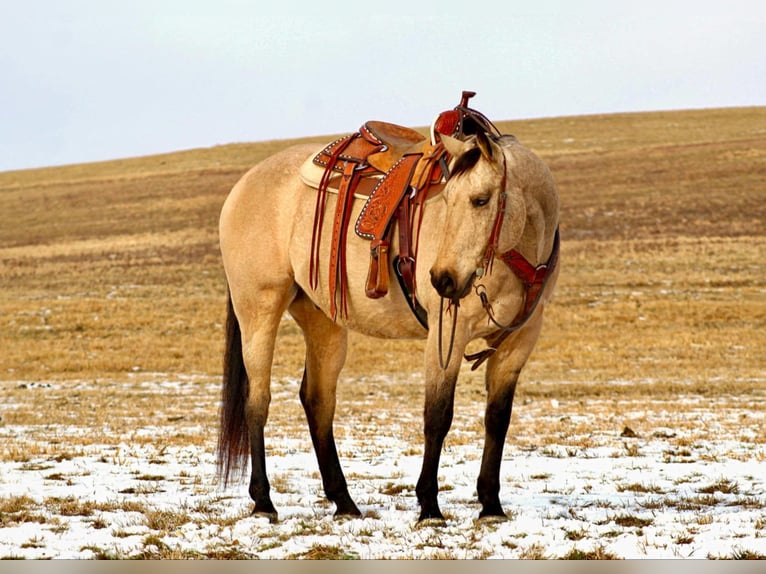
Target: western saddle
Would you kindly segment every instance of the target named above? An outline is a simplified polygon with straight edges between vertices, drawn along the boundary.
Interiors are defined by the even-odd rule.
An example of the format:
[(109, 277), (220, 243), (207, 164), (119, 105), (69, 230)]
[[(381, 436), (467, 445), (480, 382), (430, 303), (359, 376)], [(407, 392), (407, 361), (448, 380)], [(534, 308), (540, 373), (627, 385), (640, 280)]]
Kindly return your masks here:
[(339, 313), (347, 317), (346, 241), (354, 197), (363, 198), (366, 202), (355, 224), (355, 231), (360, 237), (370, 240), (371, 257), (366, 284), (366, 296), (379, 299), (388, 293), (390, 278), (390, 248), (395, 228), (398, 228), (398, 251), (393, 268), (413, 312), (423, 326), (427, 328), (426, 314), (416, 300), (415, 269), (419, 235), (425, 201), (439, 191), (448, 178), (448, 154), (440, 140), (442, 134), (462, 138), (482, 131), (499, 136), (497, 128), (481, 113), (468, 107), (468, 100), (476, 94), (465, 90), (458, 106), (439, 115), (432, 125), (430, 139), (413, 129), (381, 121), (368, 121), (356, 132), (336, 140), (306, 162), (301, 170), (302, 180), (318, 189), (312, 235), (310, 269), (310, 287), (316, 290), (319, 274), (319, 250), (329, 190), (337, 194), (332, 230), (329, 270), (330, 311), (334, 320)]

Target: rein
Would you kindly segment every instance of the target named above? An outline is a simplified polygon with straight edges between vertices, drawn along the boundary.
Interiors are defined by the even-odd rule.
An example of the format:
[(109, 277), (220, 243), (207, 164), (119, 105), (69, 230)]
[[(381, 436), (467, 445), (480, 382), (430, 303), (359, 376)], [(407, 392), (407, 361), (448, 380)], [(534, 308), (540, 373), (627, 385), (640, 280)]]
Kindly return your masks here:
[(442, 348), (443, 338), (442, 330), (443, 322), (444, 299), (443, 296), (440, 300), (440, 308), (438, 328), (438, 338), (439, 336), (438, 347), (439, 365), (442, 370), (445, 370), (451, 359), (454, 344), (456, 323), (459, 306), (459, 300), (451, 301), (448, 307), (448, 312), (454, 304), (454, 309), (452, 312), (452, 321), (449, 345), (446, 362), (443, 358), (443, 346)]

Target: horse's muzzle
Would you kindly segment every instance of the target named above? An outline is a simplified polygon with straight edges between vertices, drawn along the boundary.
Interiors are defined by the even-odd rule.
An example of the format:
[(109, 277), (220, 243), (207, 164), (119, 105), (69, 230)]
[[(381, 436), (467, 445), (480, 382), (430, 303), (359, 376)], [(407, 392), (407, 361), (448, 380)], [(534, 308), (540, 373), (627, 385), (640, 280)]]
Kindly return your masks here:
[(462, 299), (469, 293), (475, 279), (476, 275), (475, 273), (470, 276), (463, 285), (458, 286), (457, 281), (453, 275), (447, 271), (436, 272), (431, 268), (431, 283), (441, 297), (454, 301)]

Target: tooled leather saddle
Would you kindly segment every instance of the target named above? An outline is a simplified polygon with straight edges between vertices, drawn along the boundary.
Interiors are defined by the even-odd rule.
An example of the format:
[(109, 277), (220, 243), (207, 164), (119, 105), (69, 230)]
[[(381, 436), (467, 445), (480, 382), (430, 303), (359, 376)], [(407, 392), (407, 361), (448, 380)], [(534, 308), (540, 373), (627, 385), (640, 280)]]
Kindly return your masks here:
[[(319, 250), (329, 191), (337, 194), (332, 230), (329, 267), (330, 312), (332, 317), (347, 316), (346, 241), (354, 198), (365, 198), (365, 204), (355, 224), (356, 234), (370, 241), (370, 262), (366, 284), (366, 295), (374, 299), (388, 294), (392, 267), (413, 312), (423, 326), (427, 328), (426, 314), (417, 302), (415, 278), (419, 232), (425, 202), (448, 178), (448, 153), (439, 139), (442, 134), (460, 138), (482, 131), (499, 135), (497, 128), (481, 113), (468, 107), (468, 100), (476, 94), (465, 90), (458, 106), (439, 115), (432, 125), (430, 139), (413, 129), (381, 121), (368, 121), (356, 132), (335, 140), (311, 159), (311, 166), (323, 169), (318, 182), (312, 237), (310, 267), (310, 287), (316, 290), (319, 278)], [(398, 252), (392, 266), (390, 248), (395, 230), (398, 229)], [(311, 178), (303, 176), (307, 184)]]

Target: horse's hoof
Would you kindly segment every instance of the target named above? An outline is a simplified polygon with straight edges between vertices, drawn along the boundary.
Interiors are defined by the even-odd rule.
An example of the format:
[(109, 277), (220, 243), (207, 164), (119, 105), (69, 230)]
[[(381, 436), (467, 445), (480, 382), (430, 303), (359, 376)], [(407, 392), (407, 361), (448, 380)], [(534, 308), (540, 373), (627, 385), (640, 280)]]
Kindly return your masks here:
[(510, 521), (509, 518), (504, 514), (501, 515), (489, 515), (481, 516), (476, 520), (476, 524), (481, 525), (494, 525)]
[(336, 511), (334, 515), (335, 519), (358, 518), (362, 518), (362, 513), (354, 503), (352, 502), (345, 504), (340, 504), (336, 503)]
[(445, 527), (447, 523), (445, 519), (441, 517), (431, 517), (429, 518), (420, 519), (416, 524), (416, 528), (424, 528), (428, 527), (439, 528)]
[(254, 510), (251, 516), (258, 518), (264, 518), (268, 519), (269, 523), (274, 524), (278, 523), (278, 513), (275, 511), (271, 511), (271, 512)]

